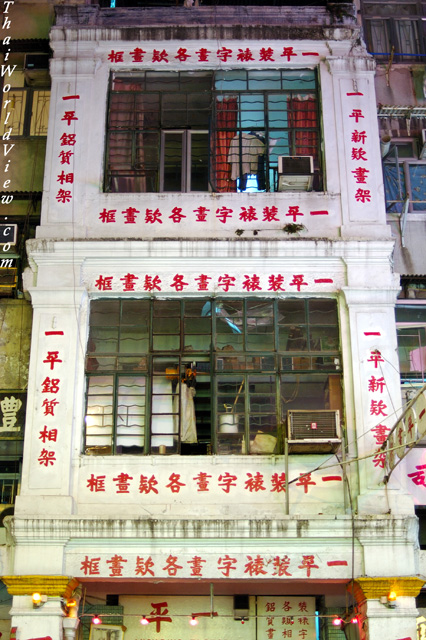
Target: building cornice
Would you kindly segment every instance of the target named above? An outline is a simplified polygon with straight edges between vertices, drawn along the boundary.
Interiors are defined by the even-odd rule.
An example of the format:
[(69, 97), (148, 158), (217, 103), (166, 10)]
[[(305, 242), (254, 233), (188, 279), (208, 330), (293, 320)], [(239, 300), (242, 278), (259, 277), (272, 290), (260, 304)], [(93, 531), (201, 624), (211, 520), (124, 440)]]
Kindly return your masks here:
[(349, 591), (353, 592), (358, 604), (360, 604), (366, 600), (379, 599), (387, 596), (393, 590), (397, 597), (415, 597), (419, 594), (422, 587), (426, 581), (418, 576), (409, 576), (407, 577), (362, 577), (358, 578), (352, 582), (347, 587)]
[(71, 597), (72, 593), (80, 583), (75, 577), (61, 576), (29, 575), (20, 575), (10, 576), (2, 576), (2, 580), (5, 584), (10, 595), (31, 595), (36, 592), (52, 597), (62, 597), (67, 598)]

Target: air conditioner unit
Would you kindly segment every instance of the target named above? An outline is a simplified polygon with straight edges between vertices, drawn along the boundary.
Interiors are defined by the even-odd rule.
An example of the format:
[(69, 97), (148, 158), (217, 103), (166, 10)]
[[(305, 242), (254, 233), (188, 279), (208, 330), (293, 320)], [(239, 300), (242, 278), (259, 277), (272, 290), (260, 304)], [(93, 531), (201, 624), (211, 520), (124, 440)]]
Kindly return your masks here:
[(340, 418), (338, 410), (315, 410), (311, 411), (299, 410), (289, 410), (287, 416), (288, 438), (289, 451), (293, 453), (322, 453), (335, 452), (341, 444), (341, 439)]
[(278, 156), (278, 191), (296, 190), (297, 191), (308, 191), (312, 190), (313, 178), (314, 171), (313, 164), (313, 156)]
[(50, 57), (49, 54), (26, 54), (24, 62), (24, 72), (27, 84), (31, 86), (36, 85), (45, 85), (49, 83), (49, 61)]

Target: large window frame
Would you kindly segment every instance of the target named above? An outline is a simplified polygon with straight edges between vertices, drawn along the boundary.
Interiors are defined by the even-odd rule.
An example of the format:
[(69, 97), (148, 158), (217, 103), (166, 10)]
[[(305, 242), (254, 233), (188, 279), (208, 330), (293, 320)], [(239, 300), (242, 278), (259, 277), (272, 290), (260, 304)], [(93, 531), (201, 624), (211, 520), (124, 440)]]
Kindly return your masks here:
[[(104, 189), (108, 192), (231, 192), (276, 191), (278, 187), (278, 156), (313, 156), (315, 190), (323, 189), (320, 147), (320, 118), (317, 77), (314, 69), (294, 70), (234, 70), (220, 71), (111, 73), (109, 94)], [(180, 145), (177, 140), (174, 152), (168, 153), (166, 142), (171, 135), (183, 137)], [(195, 148), (191, 141), (197, 136), (208, 136), (192, 158), (189, 152)]]
[(241, 454), (278, 454), (284, 451), (285, 424), (288, 410), (338, 410), (342, 414), (340, 338), (336, 299), (327, 297), (277, 300), (264, 298), (136, 299), (96, 299), (91, 302), (90, 325), (86, 363), (87, 382), (84, 453), (91, 455), (149, 454), (218, 455)]
[(394, 62), (411, 63), (422, 60), (422, 56), (425, 52), (425, 27), (422, 19), (425, 14), (426, 8), (425, 2), (421, 0), (412, 0), (408, 2), (399, 2), (379, 0), (368, 1), (362, 0), (361, 6), (366, 40), (369, 51), (380, 61), (387, 61), (392, 56)]
[(414, 138), (400, 138), (391, 140), (391, 148), (383, 160), (383, 167), (386, 207), (387, 213), (415, 213), (426, 212), (426, 161), (419, 158), (418, 141)]

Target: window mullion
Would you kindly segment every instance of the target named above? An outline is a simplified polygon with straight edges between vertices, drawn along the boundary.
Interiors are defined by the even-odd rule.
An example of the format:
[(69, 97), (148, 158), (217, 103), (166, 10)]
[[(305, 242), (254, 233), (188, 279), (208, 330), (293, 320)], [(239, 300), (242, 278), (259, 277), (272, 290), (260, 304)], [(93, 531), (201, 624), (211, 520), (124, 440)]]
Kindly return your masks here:
[(117, 370), (114, 374), (113, 397), (113, 407), (114, 407), (112, 419), (113, 421), (112, 448), (112, 454), (116, 455), (117, 444), (118, 432), (117, 422), (118, 418), (118, 396), (119, 376), (120, 374)]

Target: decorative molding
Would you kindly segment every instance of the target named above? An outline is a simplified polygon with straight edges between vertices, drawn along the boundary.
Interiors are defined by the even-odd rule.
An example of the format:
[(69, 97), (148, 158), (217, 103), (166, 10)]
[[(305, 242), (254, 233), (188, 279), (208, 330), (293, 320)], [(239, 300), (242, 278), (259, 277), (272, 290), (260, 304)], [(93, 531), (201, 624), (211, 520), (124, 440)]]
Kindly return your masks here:
[(69, 598), (80, 583), (76, 578), (65, 576), (24, 575), (26, 576), (2, 576), (2, 580), (6, 585), (9, 595), (31, 595), (36, 592), (53, 597), (60, 597)]
[(422, 587), (426, 582), (425, 580), (416, 576), (411, 576), (407, 577), (360, 577), (351, 582), (347, 586), (347, 590), (353, 592), (358, 604), (371, 599), (379, 599), (382, 597), (387, 596), (390, 591), (395, 591), (398, 597), (416, 597), (419, 593)]

